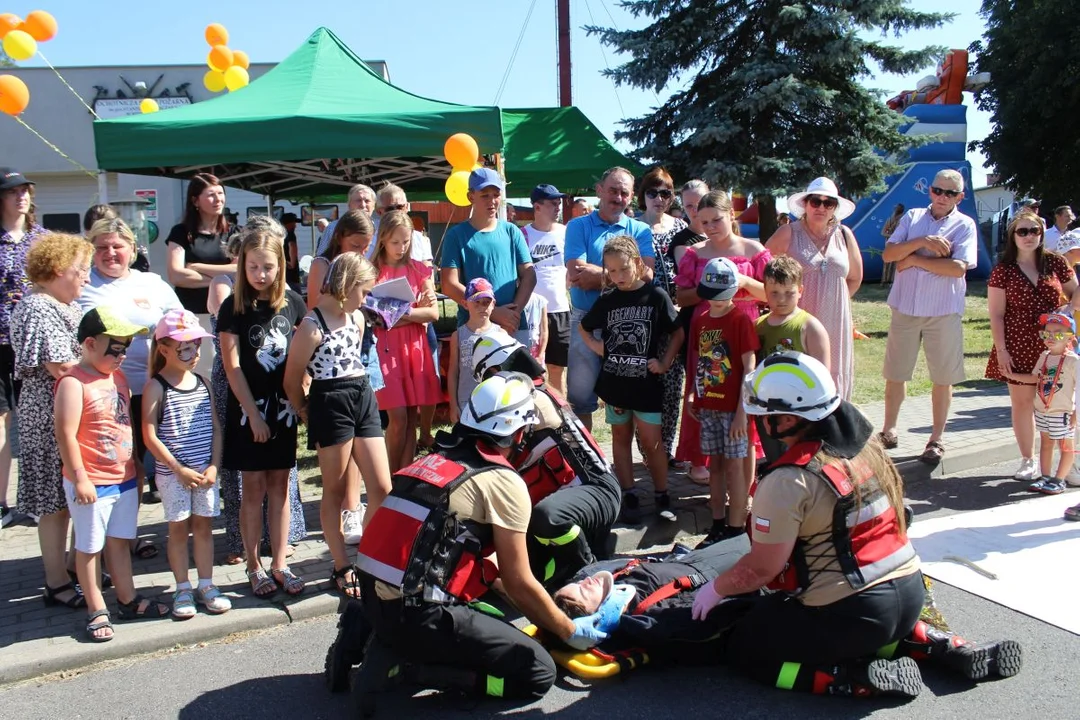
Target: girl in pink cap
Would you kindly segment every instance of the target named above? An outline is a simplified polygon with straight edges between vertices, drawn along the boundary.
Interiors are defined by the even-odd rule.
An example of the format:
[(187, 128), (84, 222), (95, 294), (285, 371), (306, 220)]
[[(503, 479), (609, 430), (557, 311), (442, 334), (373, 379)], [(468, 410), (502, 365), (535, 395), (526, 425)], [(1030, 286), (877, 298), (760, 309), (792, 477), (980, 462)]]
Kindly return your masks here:
[[(150, 354), (150, 378), (143, 391), (143, 430), (148, 448), (156, 460), (156, 478), (169, 531), (167, 556), (176, 582), (172, 613), (176, 619), (187, 619), (197, 614), (197, 605), (202, 605), (210, 614), (221, 614), (231, 609), (231, 603), (212, 582), (213, 556), (212, 519), (220, 513), (220, 498), (217, 477), (222, 457), (223, 437), (207, 381), (194, 372), (199, 361), (202, 339), (210, 336), (200, 325), (195, 313), (178, 309), (167, 312), (157, 325)], [(188, 536), (193, 538), (195, 562), (199, 583), (193, 589), (189, 575)]]

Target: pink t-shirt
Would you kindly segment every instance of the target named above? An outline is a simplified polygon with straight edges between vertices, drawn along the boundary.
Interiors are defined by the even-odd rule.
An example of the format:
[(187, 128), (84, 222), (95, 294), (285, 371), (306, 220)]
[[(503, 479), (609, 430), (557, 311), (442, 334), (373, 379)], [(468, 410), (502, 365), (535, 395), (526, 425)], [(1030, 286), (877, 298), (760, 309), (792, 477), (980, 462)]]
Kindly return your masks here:
[[(683, 288), (697, 288), (705, 267), (711, 258), (704, 258), (698, 255), (693, 246), (687, 248), (678, 265), (678, 272), (675, 279), (676, 286)], [(770, 251), (765, 249), (750, 258), (736, 255), (726, 257), (734, 263), (739, 273), (763, 282), (764, 278), (764, 268), (772, 258)], [(734, 297), (734, 302), (753, 322), (760, 316), (760, 305), (758, 300), (744, 290), (740, 290)]]

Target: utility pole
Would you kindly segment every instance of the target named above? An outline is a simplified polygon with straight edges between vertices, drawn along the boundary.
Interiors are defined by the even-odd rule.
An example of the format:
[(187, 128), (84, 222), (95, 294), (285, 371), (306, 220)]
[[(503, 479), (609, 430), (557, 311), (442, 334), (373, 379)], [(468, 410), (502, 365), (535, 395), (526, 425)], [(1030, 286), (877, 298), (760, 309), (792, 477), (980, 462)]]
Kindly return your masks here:
[(557, 38), (558, 60), (559, 90), (559, 107), (568, 107), (572, 106), (571, 75), (571, 55), (570, 0), (557, 0)]

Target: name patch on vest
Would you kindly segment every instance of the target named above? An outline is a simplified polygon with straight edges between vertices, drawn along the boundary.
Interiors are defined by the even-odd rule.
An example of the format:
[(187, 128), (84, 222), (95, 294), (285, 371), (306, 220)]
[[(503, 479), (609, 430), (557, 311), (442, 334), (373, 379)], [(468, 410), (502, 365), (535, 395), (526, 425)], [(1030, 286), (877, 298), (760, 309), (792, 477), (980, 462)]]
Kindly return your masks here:
[(439, 488), (443, 487), (461, 475), (466, 470), (462, 465), (435, 454), (429, 454), (405, 468), (401, 469), (399, 473), (422, 481)]

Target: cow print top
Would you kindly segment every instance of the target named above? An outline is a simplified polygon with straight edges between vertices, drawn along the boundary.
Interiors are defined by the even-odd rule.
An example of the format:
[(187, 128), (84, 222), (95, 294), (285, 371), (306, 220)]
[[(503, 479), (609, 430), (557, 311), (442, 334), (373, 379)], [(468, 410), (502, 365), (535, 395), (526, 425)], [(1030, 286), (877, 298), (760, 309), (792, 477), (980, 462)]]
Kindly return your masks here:
[(359, 377), (366, 374), (361, 352), (362, 340), (362, 333), (350, 314), (346, 316), (346, 325), (333, 331), (329, 329), (321, 312), (316, 308), (304, 319), (317, 323), (322, 333), (322, 340), (315, 350), (307, 367), (308, 372), (314, 380), (326, 380)]

